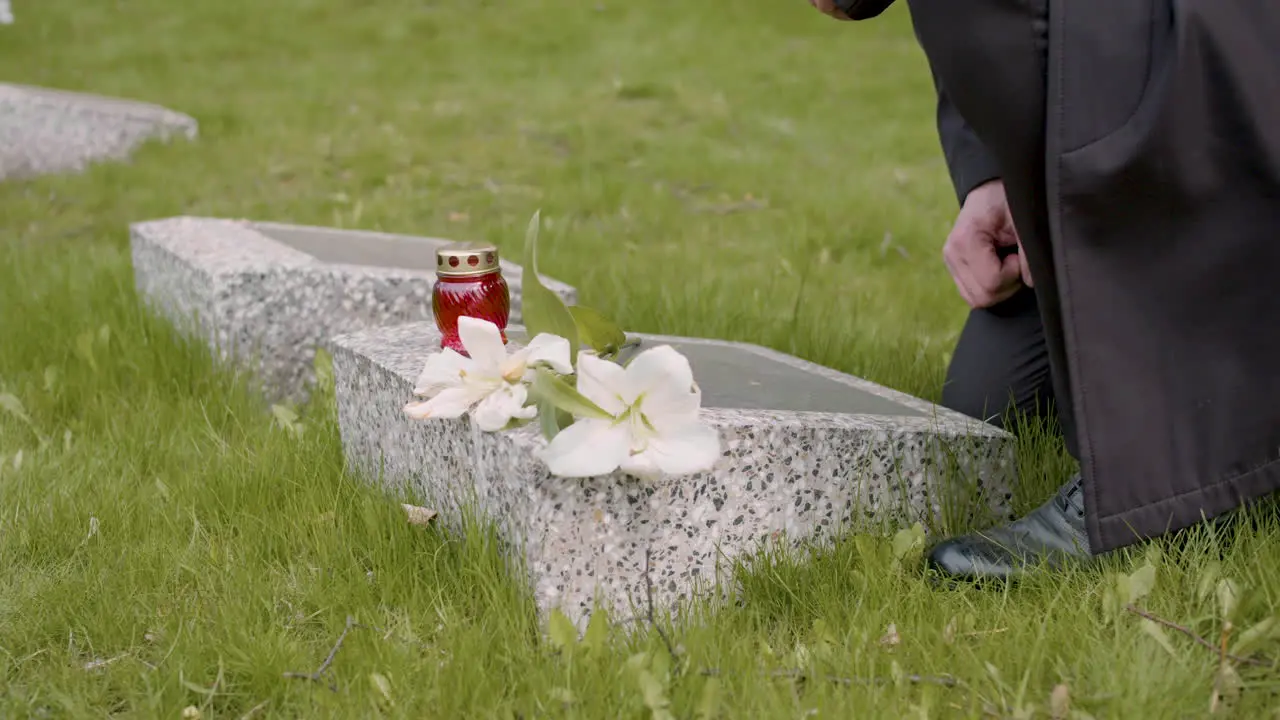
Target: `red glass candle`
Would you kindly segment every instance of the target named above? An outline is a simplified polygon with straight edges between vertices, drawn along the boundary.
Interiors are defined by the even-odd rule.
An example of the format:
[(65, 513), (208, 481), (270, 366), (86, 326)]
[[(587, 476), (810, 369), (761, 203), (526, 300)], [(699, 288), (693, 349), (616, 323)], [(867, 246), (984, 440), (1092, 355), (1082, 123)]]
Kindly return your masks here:
[(442, 346), (467, 356), (458, 334), (458, 318), (467, 316), (489, 321), (497, 326), (505, 343), (507, 339), (505, 333), (510, 313), (509, 288), (501, 273), (497, 248), (491, 245), (455, 244), (437, 250), (437, 277), (432, 296), (434, 318), (442, 337)]

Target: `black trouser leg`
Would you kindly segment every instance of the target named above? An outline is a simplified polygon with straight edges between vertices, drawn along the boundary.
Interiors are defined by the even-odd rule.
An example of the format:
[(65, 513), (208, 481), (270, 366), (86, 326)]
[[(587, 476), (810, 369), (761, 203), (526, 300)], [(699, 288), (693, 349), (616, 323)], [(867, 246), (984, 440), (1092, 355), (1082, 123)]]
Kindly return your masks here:
[(953, 354), (942, 394), (942, 406), (1003, 428), (1011, 411), (1033, 418), (1056, 419), (1053, 403), (1054, 395), (1044, 331), (1034, 290), (1024, 288), (1011, 298), (992, 308), (971, 311)]

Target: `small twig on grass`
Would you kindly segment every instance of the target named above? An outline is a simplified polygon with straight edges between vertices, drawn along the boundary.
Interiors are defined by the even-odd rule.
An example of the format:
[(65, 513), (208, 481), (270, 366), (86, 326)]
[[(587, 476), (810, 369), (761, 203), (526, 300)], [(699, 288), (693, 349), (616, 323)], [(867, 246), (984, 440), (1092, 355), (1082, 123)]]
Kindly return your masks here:
[(107, 659), (94, 659), (84, 664), (83, 669), (87, 671), (92, 671), (101, 669), (125, 658), (130, 657), (130, 653), (126, 652)]
[(1221, 647), (1202, 637), (1189, 628), (1162, 618), (1132, 605), (1126, 605), (1125, 610), (1138, 616), (1180, 633), (1223, 658), (1228, 659), (1241, 664), (1257, 666), (1264, 666), (1271, 665), (1268, 661), (1252, 657), (1243, 657), (1225, 652), (1225, 646)]
[[(308, 680), (319, 683), (323, 681), (323, 676), (332, 664), (345, 639), (351, 630), (359, 626), (353, 617), (348, 616), (343, 630), (328, 654), (317, 670), (311, 673), (306, 673), (287, 671), (282, 674), (287, 678)], [(328, 686), (332, 691), (337, 692), (337, 685), (331, 681)]]
[[(772, 678), (781, 678), (804, 681), (814, 679), (846, 686), (860, 685), (869, 686), (880, 685), (893, 681), (889, 678), (881, 677), (868, 678), (827, 675), (815, 676), (798, 669), (780, 669), (769, 672), (768, 676)], [(951, 687), (957, 686), (959, 682), (956, 678), (949, 676), (929, 676), (914, 674), (907, 674), (902, 677), (908, 682), (915, 684), (930, 684)], [(702, 676), (717, 677), (721, 676), (721, 672), (715, 668), (708, 668), (701, 671)]]
[(646, 547), (645, 556), (645, 570), (644, 574), (647, 604), (647, 616), (650, 624), (661, 638), (673, 660), (677, 658), (675, 646), (664, 630), (656, 623), (651, 579), (650, 574), (651, 550)]
[(961, 634), (962, 637), (981, 637), (1006, 632), (1008, 628), (994, 628), (994, 629), (974, 631), (966, 632)]
[(264, 700), (248, 710), (245, 714), (241, 716), (240, 720), (249, 720), (255, 716), (269, 704), (270, 700)]
[[(287, 678), (308, 680), (314, 682), (321, 683), (324, 679), (324, 675), (330, 668), (350, 631), (354, 629), (369, 630), (380, 633), (384, 633), (381, 639), (385, 641), (392, 638), (392, 631), (383, 631), (380, 627), (356, 622), (354, 617), (348, 615), (344, 628), (326, 657), (316, 671), (309, 673), (287, 671), (282, 674)], [(421, 649), (430, 649), (429, 644), (400, 638), (395, 639), (415, 645)], [(330, 690), (337, 692), (337, 684), (331, 681), (327, 686)]]

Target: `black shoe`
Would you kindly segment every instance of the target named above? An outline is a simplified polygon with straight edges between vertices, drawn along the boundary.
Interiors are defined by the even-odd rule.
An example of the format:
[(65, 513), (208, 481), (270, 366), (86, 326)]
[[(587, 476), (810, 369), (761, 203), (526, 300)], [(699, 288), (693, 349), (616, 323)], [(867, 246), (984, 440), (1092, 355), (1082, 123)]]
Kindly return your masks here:
[(1011, 523), (978, 533), (956, 537), (941, 542), (927, 553), (926, 562), (932, 568), (951, 578), (973, 580), (1016, 578), (1037, 567), (1059, 568), (1066, 564), (1083, 562), (1091, 557), (1085, 522), (1083, 487), (1080, 476), (1076, 475), (1050, 500), (1026, 516)]

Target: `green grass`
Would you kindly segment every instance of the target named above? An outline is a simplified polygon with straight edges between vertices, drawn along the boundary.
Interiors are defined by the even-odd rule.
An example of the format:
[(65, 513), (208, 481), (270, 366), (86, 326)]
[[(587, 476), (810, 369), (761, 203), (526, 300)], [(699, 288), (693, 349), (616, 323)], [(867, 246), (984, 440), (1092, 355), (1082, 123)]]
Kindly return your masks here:
[[(190, 705), (207, 717), (649, 717), (665, 697), (675, 718), (693, 717), (710, 686), (721, 692), (711, 717), (1050, 717), (1053, 688), (1067, 686), (1073, 711), (1103, 719), (1205, 716), (1219, 671), (1218, 656), (1171, 629), (1159, 637), (1115, 605), (1127, 598), (1218, 642), (1217, 577), (1229, 577), (1246, 592), (1233, 617), (1237, 629), (1277, 618), (1280, 599), (1280, 523), (1267, 519), (1176, 538), (1157, 556), (1125, 552), (1100, 567), (992, 590), (934, 588), (886, 539), (860, 535), (806, 559), (760, 556), (741, 570), (744, 604), (700, 611), (668, 628), (680, 654), (671, 666), (659, 635), (613, 628), (606, 644), (562, 652), (544, 639), (527, 593), (505, 572), (492, 533), (481, 527), (463, 539), (407, 526), (394, 501), (343, 473), (338, 432), (326, 398), (305, 410), (301, 437), (280, 428), (237, 378), (138, 307), (127, 253), (128, 222), (180, 214), (244, 217), (491, 240), (511, 255), (534, 208), (545, 216), (544, 266), (630, 330), (748, 339), (933, 399), (965, 312), (938, 258), (955, 207), (934, 134), (932, 89), (903, 8), (859, 27), (825, 21), (801, 1), (599, 3), (553, 0), (508, 3), (388, 0), (17, 1), (17, 25), (0, 29), (0, 79), (146, 99), (193, 114), (202, 123), (199, 142), (147, 146), (130, 165), (100, 165), (84, 175), (0, 184), (0, 391), (18, 398), (30, 422), (0, 410), (0, 717), (176, 717)], [(1055, 440), (1024, 442), (1019, 508), (1039, 503), (1068, 467)], [(1277, 673), (1271, 665), (1240, 668), (1239, 717), (1276, 712)], [(336, 689), (281, 674), (316, 669), (351, 616), (368, 627), (353, 629), (329, 668)], [(1266, 633), (1251, 652), (1280, 656), (1280, 642)], [(909, 675), (954, 676), (955, 687), (911, 682)], [(881, 642), (892, 623), (898, 643)], [(779, 676), (799, 668), (808, 681)]]

